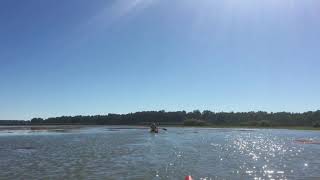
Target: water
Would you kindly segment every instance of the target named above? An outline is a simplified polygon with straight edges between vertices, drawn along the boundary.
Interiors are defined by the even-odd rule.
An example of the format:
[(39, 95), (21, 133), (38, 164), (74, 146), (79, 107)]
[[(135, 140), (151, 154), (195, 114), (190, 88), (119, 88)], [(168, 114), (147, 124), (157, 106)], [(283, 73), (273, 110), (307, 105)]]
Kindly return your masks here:
[(101, 127), (89, 127), (85, 128), (54, 131), (4, 130), (0, 131), (0, 179), (149, 179), (153, 180), (162, 179), (174, 179), (181, 180), (187, 175), (191, 175), (196, 179), (320, 179), (320, 145), (314, 144), (302, 144), (294, 141), (298, 139), (311, 139), (315, 141), (320, 141), (320, 131), (270, 130), (220, 129), (192, 128), (167, 128), (169, 131), (162, 131), (158, 134), (150, 134), (147, 129), (136, 128), (128, 129), (103, 126)]

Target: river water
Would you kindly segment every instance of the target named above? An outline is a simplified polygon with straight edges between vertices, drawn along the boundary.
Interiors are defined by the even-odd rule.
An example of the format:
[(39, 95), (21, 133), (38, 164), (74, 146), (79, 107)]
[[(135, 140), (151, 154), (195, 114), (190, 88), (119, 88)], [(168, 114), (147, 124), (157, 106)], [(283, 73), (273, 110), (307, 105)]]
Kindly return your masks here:
[(295, 141), (305, 139), (320, 142), (320, 131), (243, 129), (177, 128), (167, 128), (167, 131), (163, 130), (158, 134), (149, 133), (148, 129), (129, 127), (131, 128), (102, 126), (100, 127), (85, 127), (74, 129), (52, 131), (42, 130), (0, 130), (0, 179), (148, 179), (152, 180), (163, 179), (173, 179), (182, 180), (187, 175), (191, 175), (196, 179), (320, 179), (320, 144), (305, 144)]

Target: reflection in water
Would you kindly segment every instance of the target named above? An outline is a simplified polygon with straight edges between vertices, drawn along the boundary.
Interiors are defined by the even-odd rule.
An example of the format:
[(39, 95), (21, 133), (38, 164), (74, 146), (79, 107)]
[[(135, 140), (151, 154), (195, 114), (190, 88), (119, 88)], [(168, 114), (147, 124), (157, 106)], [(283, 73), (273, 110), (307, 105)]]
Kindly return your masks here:
[(256, 130), (189, 128), (168, 128), (168, 131), (162, 131), (158, 134), (150, 134), (146, 128), (108, 127), (93, 127), (95, 128), (71, 129), (66, 130), (58, 128), (51, 130), (22, 131), (10, 130), (11, 133), (0, 132), (0, 179), (38, 179), (133, 179), (181, 179), (185, 176), (190, 174), (197, 179), (293, 179), (320, 178), (320, 145), (305, 143), (296, 143), (295, 139), (311, 139), (316, 142), (320, 140), (320, 132), (308, 131), (274, 130)]

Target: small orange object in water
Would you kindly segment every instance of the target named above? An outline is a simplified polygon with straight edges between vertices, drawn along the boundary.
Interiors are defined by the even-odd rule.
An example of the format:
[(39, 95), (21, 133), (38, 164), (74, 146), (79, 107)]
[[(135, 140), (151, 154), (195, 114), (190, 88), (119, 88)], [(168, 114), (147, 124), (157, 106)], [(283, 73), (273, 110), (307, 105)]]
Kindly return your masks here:
[(185, 179), (186, 180), (192, 180), (194, 179), (190, 176), (186, 176)]

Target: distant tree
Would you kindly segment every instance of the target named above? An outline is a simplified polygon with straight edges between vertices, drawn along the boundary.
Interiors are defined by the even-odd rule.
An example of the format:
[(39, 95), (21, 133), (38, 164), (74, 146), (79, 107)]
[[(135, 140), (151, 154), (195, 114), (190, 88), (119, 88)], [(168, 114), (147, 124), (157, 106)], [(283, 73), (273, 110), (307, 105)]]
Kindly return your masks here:
[(190, 119), (201, 119), (201, 112), (199, 110), (195, 110), (192, 112), (187, 113), (187, 118)]
[(208, 124), (228, 126), (262, 126), (266, 127), (271, 126), (319, 126), (320, 118), (320, 111), (311, 111), (303, 113), (290, 113), (286, 112), (270, 113), (260, 111), (258, 112), (212, 112), (208, 110), (201, 112), (197, 110), (190, 112), (183, 111), (169, 112), (162, 110), (160, 111), (147, 111), (125, 114), (114, 114), (90, 116), (70, 116), (54, 117), (45, 119), (39, 118), (34, 118), (30, 121), (1, 121), (0, 124), (8, 125), (21, 124), (43, 124), (75, 124), (120, 125), (147, 125), (153, 122), (157, 122), (161, 124), (186, 124)]
[(206, 110), (202, 112), (201, 119), (202, 119), (206, 121), (208, 121), (209, 120), (212, 113), (211, 111), (207, 110)]
[(270, 122), (266, 120), (263, 120), (259, 122), (259, 126), (264, 127), (270, 127), (271, 125), (271, 123)]
[(313, 123), (313, 127), (318, 128), (320, 127), (320, 121), (315, 122)]
[(31, 123), (34, 124), (38, 124), (43, 122), (44, 120), (41, 118), (33, 118), (32, 120), (31, 118)]

